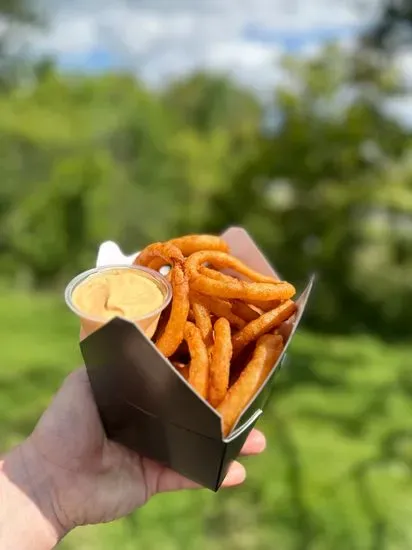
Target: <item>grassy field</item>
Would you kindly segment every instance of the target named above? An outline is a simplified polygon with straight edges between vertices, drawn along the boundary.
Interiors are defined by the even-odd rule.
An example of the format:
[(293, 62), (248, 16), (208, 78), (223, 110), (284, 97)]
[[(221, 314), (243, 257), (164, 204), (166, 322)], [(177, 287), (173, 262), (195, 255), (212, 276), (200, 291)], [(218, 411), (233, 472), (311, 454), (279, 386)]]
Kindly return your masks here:
[[(213, 494), (205, 491), (159, 496), (131, 517), (110, 525), (84, 528), (72, 533), (61, 545), (62, 550), (122, 549), (203, 550), (332, 550), (404, 550), (412, 548), (411, 512), (412, 508), (412, 387), (411, 364), (412, 347), (391, 347), (365, 337), (351, 338), (328, 338), (302, 333), (293, 342), (289, 365), (279, 377), (276, 391), (261, 423), (268, 436), (270, 446), (264, 456), (247, 460), (249, 476), (243, 488)], [(0, 326), (2, 357), (0, 369), (0, 447), (3, 452), (26, 436), (66, 374), (81, 362), (77, 344), (77, 322), (55, 296), (15, 295), (3, 292), (0, 298)]]

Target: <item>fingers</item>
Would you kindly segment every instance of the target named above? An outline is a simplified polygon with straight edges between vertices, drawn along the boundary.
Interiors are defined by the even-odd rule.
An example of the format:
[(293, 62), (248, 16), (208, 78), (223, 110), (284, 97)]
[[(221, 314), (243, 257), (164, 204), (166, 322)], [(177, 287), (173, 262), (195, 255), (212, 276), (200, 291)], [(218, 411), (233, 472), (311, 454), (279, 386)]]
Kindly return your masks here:
[(227, 487), (225, 488), (236, 486), (241, 484), (245, 481), (246, 477), (246, 471), (244, 467), (238, 462), (233, 462), (230, 467), (225, 479), (221, 487)]
[(246, 455), (254, 455), (262, 453), (266, 447), (266, 439), (262, 432), (255, 429), (250, 433), (241, 451), (241, 455), (245, 456)]
[[(183, 490), (196, 489), (202, 488), (199, 484), (187, 479), (173, 471), (165, 468), (159, 475), (156, 489), (151, 494)], [(246, 478), (246, 469), (238, 462), (233, 462), (230, 467), (222, 486), (225, 488), (237, 486), (244, 482)]]

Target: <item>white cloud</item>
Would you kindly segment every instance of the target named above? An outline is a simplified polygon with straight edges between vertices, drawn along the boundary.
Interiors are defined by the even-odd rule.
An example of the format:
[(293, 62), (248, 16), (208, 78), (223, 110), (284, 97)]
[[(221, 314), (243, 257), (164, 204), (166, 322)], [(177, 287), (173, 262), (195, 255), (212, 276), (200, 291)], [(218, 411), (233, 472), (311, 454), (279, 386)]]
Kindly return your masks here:
[(80, 17), (73, 17), (69, 19), (63, 18), (54, 22), (49, 33), (35, 37), (35, 45), (42, 53), (46, 52), (55, 55), (70, 53), (76, 53), (87, 52), (93, 49), (97, 43), (98, 37), (96, 26), (90, 16), (84, 16)]
[(397, 57), (396, 64), (397, 68), (399, 71), (402, 78), (406, 85), (412, 87), (412, 52), (407, 50), (399, 53)]
[(392, 116), (395, 120), (401, 124), (410, 128), (412, 125), (412, 98), (411, 94), (406, 96), (398, 97), (387, 101), (385, 105), (385, 110), (388, 115)]
[(279, 67), (276, 63), (285, 47), (285, 34), (291, 37), (309, 36), (305, 47), (308, 51), (317, 49), (324, 29), (336, 29), (359, 25), (372, 17), (373, 11), (369, 7), (376, 4), (377, 0), (368, 0), (368, 10), (357, 10), (357, 3), (341, 0), (134, 0), (113, 2), (108, 0), (54, 0), (50, 32), (33, 38), (33, 46), (37, 51), (53, 53), (57, 55), (76, 55), (83, 52), (86, 62), (88, 55), (96, 51), (106, 51), (123, 63), (127, 64), (151, 83), (159, 84), (166, 78), (200, 67), (222, 71), (229, 71), (241, 80), (263, 89), (273, 85), (280, 77)]

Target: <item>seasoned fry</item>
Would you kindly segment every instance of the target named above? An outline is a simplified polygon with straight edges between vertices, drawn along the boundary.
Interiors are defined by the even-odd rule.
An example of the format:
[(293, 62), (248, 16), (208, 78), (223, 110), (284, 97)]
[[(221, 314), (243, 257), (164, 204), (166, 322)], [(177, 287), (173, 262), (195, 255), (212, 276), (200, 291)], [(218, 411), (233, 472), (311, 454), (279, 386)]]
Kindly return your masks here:
[(215, 342), (211, 354), (209, 385), (209, 401), (211, 405), (215, 407), (219, 405), (224, 398), (228, 389), (230, 370), (230, 365), (232, 354), (231, 329), (229, 321), (223, 317), (217, 320), (214, 326), (214, 330)]
[(195, 323), (199, 329), (201, 333), (203, 340), (208, 348), (213, 342), (213, 329), (212, 322), (210, 316), (209, 310), (200, 298), (196, 293), (191, 293), (190, 298), (191, 306)]
[[(186, 271), (189, 277), (191, 288), (201, 293), (224, 298), (233, 298), (242, 299), (247, 302), (251, 300), (265, 300), (280, 299), (285, 300), (291, 298), (295, 293), (295, 289), (290, 283), (277, 281), (273, 279), (272, 282), (248, 282), (237, 279), (233, 277), (230, 283), (213, 279), (204, 275), (199, 272), (199, 267), (205, 263), (209, 263), (219, 268), (230, 268), (250, 278), (260, 278), (264, 277), (252, 270), (239, 260), (223, 252), (200, 251), (193, 254), (186, 260)], [(267, 276), (266, 280), (271, 280)]]
[(157, 262), (160, 267), (167, 265), (173, 266), (177, 263), (183, 265), (184, 261), (184, 257), (181, 250), (169, 243), (163, 243), (154, 243), (146, 247), (137, 257), (134, 262), (137, 265), (149, 267), (149, 265), (153, 266), (155, 261)]
[(289, 299), (273, 310), (265, 313), (255, 320), (246, 325), (246, 326), (233, 336), (232, 340), (233, 348), (233, 356), (236, 357), (245, 346), (271, 331), (280, 325), (290, 317), (296, 310), (296, 304)]
[(180, 249), (184, 256), (189, 256), (195, 252), (206, 250), (213, 251), (229, 252), (229, 247), (225, 241), (221, 238), (213, 235), (189, 235), (178, 238), (172, 239), (168, 242)]
[(158, 271), (163, 267), (166, 265), (167, 265), (163, 259), (159, 257), (160, 258), (154, 258), (151, 260), (150, 261), (146, 267), (147, 267), (156, 271)]
[(217, 270), (201, 265), (198, 270), (200, 274), (201, 274), (215, 280), (225, 282), (229, 285), (232, 281), (232, 277)]
[[(231, 276), (206, 266), (203, 265), (199, 267), (199, 273), (217, 281), (221, 281), (227, 284), (231, 283), (233, 279)], [(280, 305), (281, 301), (279, 300), (248, 300), (249, 306), (253, 306), (259, 310), (265, 311), (269, 311)], [(239, 315), (247, 321), (252, 321), (252, 318), (247, 319), (241, 315)], [(239, 300), (236, 300), (232, 303), (244, 303)]]
[[(231, 265), (224, 265), (222, 256), (218, 261), (216, 267), (223, 268), (229, 268), (247, 277), (250, 281), (264, 283), (268, 283), (275, 284), (280, 282), (274, 276), (267, 276), (259, 273), (253, 270), (236, 258), (227, 254), (226, 257), (231, 259)], [(199, 268), (199, 272), (204, 275), (215, 280), (225, 282), (229, 284), (233, 281), (234, 277), (231, 276), (215, 269), (201, 265)], [(210, 263), (212, 263), (209, 259)]]
[(232, 325), (238, 329), (242, 328), (247, 324), (244, 320), (232, 312), (232, 305), (229, 301), (213, 297), (198, 294), (198, 300), (205, 305), (206, 308), (214, 315), (218, 317), (225, 317), (230, 323)]
[(173, 297), (170, 305), (162, 314), (155, 337), (156, 346), (172, 363), (177, 370), (200, 396), (208, 401), (222, 415), (222, 427), (224, 435), (228, 435), (235, 425), (247, 405), (262, 385), (282, 352), (283, 345), (294, 326), (296, 305), (292, 300), (296, 290), (290, 283), (281, 281), (275, 276), (264, 275), (252, 269), (241, 260), (229, 254), (229, 247), (222, 238), (209, 235), (189, 235), (161, 243), (155, 243), (146, 247), (136, 259), (134, 263), (158, 270), (165, 266), (171, 266), (167, 277), (172, 285)]
[(236, 382), (229, 390), (225, 398), (217, 408), (217, 413), (218, 411), (222, 418), (223, 433), (226, 437), (232, 429), (242, 412), (259, 389), (269, 374), (281, 354), (283, 347), (283, 339), (278, 335), (264, 335), (259, 338), (257, 345), (252, 358), (241, 374)]
[(283, 337), (284, 341), (288, 340), (293, 330), (294, 324), (296, 320), (296, 312), (279, 326), (274, 332), (274, 333), (279, 334)]
[(188, 345), (191, 358), (188, 382), (199, 395), (207, 400), (209, 381), (209, 359), (207, 349), (202, 337), (199, 329), (191, 322), (187, 322), (184, 333), (184, 337)]
[(195, 319), (193, 309), (191, 308), (190, 307), (188, 317), (188, 321), (190, 321), (194, 323), (195, 323)]
[(173, 355), (183, 340), (185, 327), (190, 308), (189, 295), (189, 282), (184, 267), (184, 259), (180, 250), (172, 245), (167, 243), (156, 243), (145, 248), (140, 255), (136, 258), (135, 263), (139, 265), (147, 265), (151, 263), (153, 259), (160, 259), (166, 264), (172, 265), (171, 276), (171, 283), (173, 291), (172, 303), (169, 320), (162, 333), (156, 341), (156, 345), (163, 354), (167, 358)]
[[(227, 284), (231, 284), (233, 278), (230, 276), (219, 271), (215, 269), (212, 269), (202, 265), (199, 268), (199, 273), (217, 281), (225, 282)], [(249, 305), (257, 308), (265, 312), (273, 309), (279, 306), (281, 302), (280, 300), (248, 300)], [(240, 302), (240, 299), (235, 302)], [(253, 320), (251, 319), (245, 319), (246, 320)]]
[(280, 305), (281, 301), (279, 300), (273, 300), (265, 301), (253, 300), (248, 303), (252, 306), (255, 307), (264, 312), (270, 311), (270, 310), (274, 309)]
[(254, 309), (250, 306), (239, 300), (234, 300), (232, 303), (232, 309), (233, 313), (241, 318), (247, 322), (250, 322), (260, 317), (261, 313)]
[(172, 283), (173, 293), (172, 306), (169, 320), (162, 334), (156, 342), (156, 346), (166, 357), (170, 357), (178, 348), (183, 339), (185, 324), (187, 320), (189, 309), (189, 286), (188, 281), (183, 269), (180, 265), (175, 265), (172, 271)]

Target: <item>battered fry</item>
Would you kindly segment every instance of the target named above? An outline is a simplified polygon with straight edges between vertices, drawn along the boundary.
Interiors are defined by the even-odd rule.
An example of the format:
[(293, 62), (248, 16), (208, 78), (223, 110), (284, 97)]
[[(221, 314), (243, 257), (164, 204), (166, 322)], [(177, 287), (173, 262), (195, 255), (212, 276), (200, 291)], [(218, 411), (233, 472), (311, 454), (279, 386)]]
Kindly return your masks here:
[(249, 343), (254, 341), (263, 335), (271, 331), (280, 325), (290, 317), (296, 310), (296, 305), (292, 300), (288, 300), (273, 310), (265, 313), (258, 318), (247, 325), (232, 337), (233, 351), (233, 356), (236, 357)]
[(270, 310), (274, 309), (280, 305), (281, 301), (279, 300), (261, 301), (257, 300), (249, 301), (250, 305), (251, 305), (255, 307), (264, 312), (270, 311)]
[(182, 341), (184, 336), (185, 325), (187, 321), (190, 306), (189, 297), (189, 282), (184, 267), (184, 257), (180, 250), (176, 247), (168, 243), (156, 243), (145, 248), (140, 255), (136, 258), (135, 263), (144, 266), (152, 263), (154, 259), (159, 259), (166, 265), (172, 265), (171, 276), (171, 284), (173, 292), (172, 303), (169, 320), (165, 327), (163, 332), (156, 341), (156, 345), (163, 355), (168, 358), (175, 353)]
[(167, 242), (166, 243), (158, 242), (159, 243), (154, 243), (146, 247), (137, 257), (134, 262), (135, 264), (147, 267), (157, 265), (160, 267), (167, 265), (173, 266), (177, 263), (183, 265), (184, 261), (184, 257), (180, 249)]
[[(266, 276), (251, 269), (242, 262), (233, 256), (227, 255), (232, 261), (232, 266), (222, 264), (220, 261), (220, 269), (226, 268), (225, 269), (229, 268), (240, 273), (246, 277), (251, 281), (265, 283), (279, 283), (278, 279), (273, 276)], [(199, 272), (215, 280), (222, 281), (222, 282), (231, 283), (233, 279), (233, 277), (215, 269), (201, 265), (199, 268)], [(236, 263), (233, 263), (234, 259)]]
[(259, 338), (251, 360), (245, 368), (235, 383), (229, 390), (221, 404), (216, 409), (222, 418), (222, 426), (224, 437), (229, 434), (242, 412), (257, 392), (266, 379), (282, 352), (283, 346), (283, 340), (281, 336), (277, 335), (265, 335)]
[[(232, 277), (219, 271), (215, 269), (212, 269), (202, 265), (199, 268), (199, 273), (208, 277), (215, 280), (223, 282), (229, 285), (233, 279)], [(268, 311), (275, 308), (280, 304), (280, 300), (271, 300), (265, 301), (253, 300), (249, 300), (249, 305), (257, 308), (262, 311)], [(243, 317), (243, 315), (239, 315), (247, 321), (253, 320), (249, 313), (249, 318)], [(244, 302), (237, 300), (232, 303), (244, 304)], [(235, 308), (233, 313), (236, 313)], [(243, 310), (244, 312), (247, 310)]]
[(174, 366), (198, 394), (216, 408), (222, 417), (223, 434), (227, 435), (233, 428), (242, 412), (263, 383), (282, 352), (284, 331), (296, 310), (296, 305), (291, 299), (296, 292), (292, 284), (280, 281), (274, 276), (262, 275), (228, 253), (228, 245), (219, 237), (207, 235), (189, 235), (162, 243), (155, 243), (145, 248), (134, 263), (158, 270), (167, 265), (171, 267), (167, 276), (172, 285), (173, 295), (171, 305), (162, 316), (164, 327), (158, 330), (156, 344), (159, 350), (172, 361)]
[[(201, 293), (224, 298), (229, 298), (242, 299), (247, 302), (254, 300), (269, 300), (278, 299), (285, 300), (290, 298), (296, 293), (294, 288), (289, 282), (281, 282), (259, 274), (234, 257), (222, 252), (201, 251), (193, 254), (186, 260), (186, 271), (189, 277), (191, 288)], [(232, 277), (230, 283), (223, 281), (213, 279), (200, 273), (198, 268), (205, 263), (209, 263), (218, 268), (229, 268), (238, 272), (247, 277), (253, 279), (270, 280), (273, 282), (248, 282)]]
[(212, 406), (216, 407), (221, 403), (225, 396), (228, 389), (230, 372), (230, 366), (232, 355), (231, 328), (228, 320), (223, 317), (217, 320), (214, 326), (214, 334), (215, 342), (211, 354), (209, 385), (209, 401)]
[(234, 300), (232, 303), (232, 309), (233, 313), (241, 318), (247, 322), (250, 322), (260, 317), (261, 313), (247, 304), (239, 300)]
[(190, 297), (191, 309), (193, 313), (194, 320), (196, 325), (199, 329), (201, 333), (204, 343), (208, 348), (213, 342), (213, 329), (209, 311), (208, 309), (200, 298), (198, 294), (194, 293), (190, 293)]
[(232, 325), (238, 329), (242, 328), (247, 324), (244, 320), (232, 312), (232, 305), (230, 301), (224, 300), (219, 298), (198, 294), (198, 300), (214, 315), (218, 317), (225, 317), (230, 323)]
[(209, 380), (209, 361), (207, 349), (202, 337), (199, 329), (191, 322), (187, 322), (185, 327), (184, 336), (188, 346), (191, 358), (188, 382), (199, 395), (207, 400)]
[(189, 256), (195, 252), (206, 250), (229, 252), (229, 247), (223, 239), (217, 236), (211, 235), (188, 235), (176, 239), (172, 239), (168, 242), (180, 249), (184, 256)]

